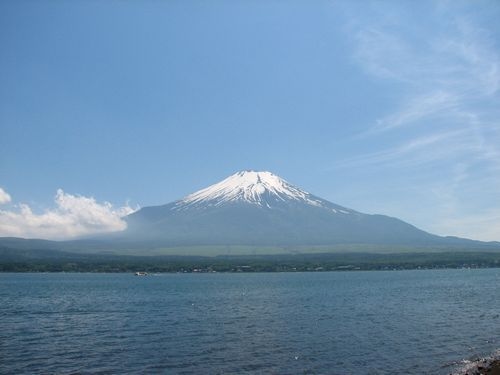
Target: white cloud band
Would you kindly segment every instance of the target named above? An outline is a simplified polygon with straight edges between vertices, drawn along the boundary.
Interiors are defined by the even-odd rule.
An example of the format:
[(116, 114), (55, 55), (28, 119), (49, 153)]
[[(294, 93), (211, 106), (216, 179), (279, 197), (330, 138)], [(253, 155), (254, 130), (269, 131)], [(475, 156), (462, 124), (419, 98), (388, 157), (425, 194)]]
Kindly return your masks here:
[[(126, 223), (122, 218), (135, 210), (127, 205), (116, 209), (108, 202), (98, 203), (94, 198), (68, 194), (59, 188), (55, 197), (56, 207), (40, 214), (34, 213), (27, 204), (19, 204), (16, 211), (0, 210), (0, 236), (11, 236), (29, 238), (37, 238), (62, 240), (103, 233), (121, 231), (126, 229)], [(0, 196), (2, 192), (10, 196), (2, 190)]]

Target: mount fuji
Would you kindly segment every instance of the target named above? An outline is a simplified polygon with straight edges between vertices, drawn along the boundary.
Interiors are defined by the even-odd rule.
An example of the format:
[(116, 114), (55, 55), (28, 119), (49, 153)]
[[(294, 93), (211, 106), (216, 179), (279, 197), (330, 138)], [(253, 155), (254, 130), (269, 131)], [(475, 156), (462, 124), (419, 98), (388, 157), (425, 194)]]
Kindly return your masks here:
[(342, 244), (401, 245), (409, 246), (464, 245), (478, 242), (469, 240), (447, 237), (442, 237), (428, 233), (398, 219), (382, 215), (365, 214), (330, 202), (307, 192), (293, 185), (271, 172), (240, 171), (217, 183), (166, 205), (145, 207), (126, 217), (127, 229), (119, 235), (121, 240), (130, 241), (146, 241), (163, 246), (230, 245), (261, 246), (326, 246)]

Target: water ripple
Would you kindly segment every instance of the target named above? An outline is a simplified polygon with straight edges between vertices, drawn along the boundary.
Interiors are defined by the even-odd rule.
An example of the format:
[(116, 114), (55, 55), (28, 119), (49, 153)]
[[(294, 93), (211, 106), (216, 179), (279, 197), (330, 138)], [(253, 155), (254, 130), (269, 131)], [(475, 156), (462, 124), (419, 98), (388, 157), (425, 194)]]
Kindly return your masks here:
[(458, 370), (464, 363), (492, 353), (499, 347), (500, 328), (498, 324), (500, 305), (497, 288), (500, 270), (436, 271), (265, 274), (170, 275), (137, 279), (130, 275), (60, 274), (0, 274), (2, 301), (0, 307), (0, 373), (36, 374), (41, 373), (164, 373), (183, 374), (200, 373), (223, 374), (267, 373), (284, 374), (312, 373), (349, 374), (359, 373), (382, 374), (447, 374)]

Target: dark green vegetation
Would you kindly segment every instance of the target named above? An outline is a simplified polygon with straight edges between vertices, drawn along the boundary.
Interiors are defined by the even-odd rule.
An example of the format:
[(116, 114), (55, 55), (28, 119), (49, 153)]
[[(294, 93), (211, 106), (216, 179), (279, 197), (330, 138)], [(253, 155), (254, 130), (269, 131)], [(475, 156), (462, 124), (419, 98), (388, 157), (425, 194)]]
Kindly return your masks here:
[(137, 271), (158, 272), (277, 272), (375, 270), (391, 270), (441, 268), (456, 268), (471, 267), (475, 268), (500, 267), (500, 252), (452, 252), (380, 254), (374, 253), (336, 253), (230, 256), (203, 257), (199, 256), (142, 256), (70, 253), (56, 250), (41, 249), (35, 250), (0, 247), (0, 272), (133, 272)]
[(436, 245), (422, 244), (418, 245), (398, 244), (378, 244), (354, 243), (326, 245), (216, 245), (166, 246), (160, 242), (146, 241), (122, 242), (118, 240), (88, 240), (52, 241), (35, 239), (9, 238), (0, 238), (0, 249), (12, 249), (36, 251), (41, 250), (56, 250), (69, 253), (82, 254), (128, 255), (139, 256), (192, 256), (197, 257), (261, 255), (299, 255), (325, 253), (331, 254), (360, 253), (392, 254), (409, 253), (445, 253), (500, 252), (500, 242), (484, 242), (465, 240), (470, 242), (463, 243), (461, 238), (456, 243)]

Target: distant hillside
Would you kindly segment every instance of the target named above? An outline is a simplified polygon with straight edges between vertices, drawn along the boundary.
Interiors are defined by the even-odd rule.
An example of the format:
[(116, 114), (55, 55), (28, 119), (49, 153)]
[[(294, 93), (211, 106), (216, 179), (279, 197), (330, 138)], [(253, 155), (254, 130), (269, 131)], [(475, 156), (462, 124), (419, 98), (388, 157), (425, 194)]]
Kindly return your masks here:
[(92, 238), (69, 241), (51, 241), (32, 239), (0, 238), (0, 248), (26, 250), (56, 250), (77, 253), (97, 253), (139, 255), (200, 255), (205, 256), (228, 255), (244, 255), (330, 253), (400, 253), (458, 251), (500, 251), (500, 243), (475, 241), (456, 237), (442, 237), (425, 232), (399, 219), (381, 215), (367, 215), (328, 201), (307, 192), (268, 172), (241, 171), (222, 181), (169, 204), (143, 208), (125, 218), (129, 227), (124, 231)]

